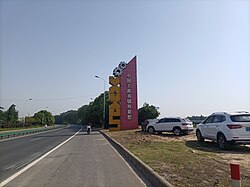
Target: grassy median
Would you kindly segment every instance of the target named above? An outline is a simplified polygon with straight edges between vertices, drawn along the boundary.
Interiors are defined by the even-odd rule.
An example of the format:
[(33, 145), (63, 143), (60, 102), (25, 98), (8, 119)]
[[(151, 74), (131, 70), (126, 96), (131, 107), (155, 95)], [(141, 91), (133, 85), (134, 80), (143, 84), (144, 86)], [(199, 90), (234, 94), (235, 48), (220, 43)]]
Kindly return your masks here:
[[(194, 135), (189, 135), (180, 137), (176, 137), (171, 134), (153, 135), (136, 130), (128, 130), (130, 131), (110, 132), (106, 131), (105, 133), (123, 145), (130, 151), (162, 176), (168, 181), (175, 186), (227, 186), (231, 186), (229, 166), (230, 158), (223, 157), (225, 153), (227, 155), (232, 153), (229, 153), (220, 151), (212, 142), (201, 144), (193, 139)], [(250, 186), (250, 165), (248, 165), (250, 158), (250, 147), (238, 147), (234, 148), (233, 155), (238, 154), (244, 158), (247, 154), (246, 164), (241, 167), (242, 186)]]

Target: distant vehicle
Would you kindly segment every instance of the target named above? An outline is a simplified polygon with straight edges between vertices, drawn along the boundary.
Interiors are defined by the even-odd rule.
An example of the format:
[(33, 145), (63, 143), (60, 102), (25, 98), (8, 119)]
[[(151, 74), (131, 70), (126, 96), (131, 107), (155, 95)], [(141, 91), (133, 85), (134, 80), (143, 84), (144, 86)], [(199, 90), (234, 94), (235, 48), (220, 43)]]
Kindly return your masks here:
[(90, 134), (92, 126), (91, 122), (90, 124), (89, 122), (87, 125), (87, 134)]
[(206, 139), (209, 139), (217, 142), (220, 148), (222, 149), (226, 149), (231, 143), (231, 145), (238, 144), (250, 144), (250, 113), (246, 112), (227, 113), (225, 112), (216, 112), (209, 116), (201, 123), (197, 126), (196, 134), (198, 142), (202, 142)]
[(148, 119), (144, 121), (141, 126), (142, 127), (142, 131), (146, 132), (147, 126), (148, 124), (153, 123), (157, 121), (157, 119)]
[(87, 125), (87, 134), (90, 134), (91, 130), (91, 126), (89, 125)]
[(152, 134), (155, 132), (172, 132), (177, 136), (181, 135), (182, 134), (189, 134), (187, 133), (193, 131), (193, 125), (191, 121), (183, 118), (177, 117), (166, 117), (154, 122), (147, 125), (147, 131)]

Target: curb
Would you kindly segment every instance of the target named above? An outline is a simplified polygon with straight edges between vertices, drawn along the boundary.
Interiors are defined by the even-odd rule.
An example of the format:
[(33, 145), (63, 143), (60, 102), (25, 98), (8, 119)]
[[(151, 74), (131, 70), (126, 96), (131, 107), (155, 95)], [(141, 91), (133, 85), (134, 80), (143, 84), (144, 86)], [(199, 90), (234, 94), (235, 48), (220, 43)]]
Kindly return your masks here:
[(173, 187), (173, 185), (172, 185), (167, 181), (151, 168), (143, 162), (137, 157), (130, 152), (124, 147), (119, 143), (114, 140), (108, 136), (108, 135), (101, 131), (99, 131), (108, 141), (118, 152), (132, 163), (151, 183), (153, 186), (162, 187)]

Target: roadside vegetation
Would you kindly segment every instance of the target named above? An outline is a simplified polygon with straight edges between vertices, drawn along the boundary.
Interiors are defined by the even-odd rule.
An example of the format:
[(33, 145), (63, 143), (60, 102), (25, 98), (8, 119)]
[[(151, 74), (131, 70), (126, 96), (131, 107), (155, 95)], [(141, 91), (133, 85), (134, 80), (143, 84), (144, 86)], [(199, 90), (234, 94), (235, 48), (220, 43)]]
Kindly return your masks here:
[[(100, 95), (91, 101), (88, 105), (84, 105), (80, 107), (76, 110), (71, 110), (67, 111), (55, 116), (55, 123), (58, 124), (86, 124), (90, 122), (93, 126), (98, 128), (102, 127), (103, 115), (103, 104), (104, 94), (100, 94)], [(157, 108), (157, 107), (147, 104), (149, 103), (145, 103), (142, 107), (138, 109), (138, 123), (141, 124), (144, 120), (157, 118), (160, 114)], [(105, 93), (105, 122), (105, 126), (106, 130), (108, 128), (109, 120), (109, 103), (110, 105), (109, 97), (109, 93), (107, 90)]]
[[(88, 105), (84, 105), (80, 107), (76, 110), (71, 110), (64, 112), (59, 115), (52, 116), (51, 112), (46, 110), (42, 110), (34, 114), (34, 116), (27, 117), (20, 119), (18, 115), (18, 110), (17, 112), (16, 107), (13, 103), (8, 110), (4, 111), (2, 107), (0, 107), (0, 130), (8, 130), (15, 129), (30, 128), (36, 126), (42, 126), (47, 125), (49, 126), (55, 124), (86, 124), (90, 122), (93, 126), (97, 128), (102, 127), (103, 122), (103, 104), (104, 96), (105, 94), (105, 124), (105, 128), (108, 128), (109, 121), (109, 93), (107, 90), (104, 94), (100, 94), (100, 95), (91, 101)], [(160, 114), (157, 107), (147, 104), (149, 103), (145, 103), (142, 107), (138, 109), (138, 123), (141, 124), (144, 120), (157, 118)]]
[(12, 131), (23, 130), (28, 129), (39, 128), (42, 126), (40, 125), (37, 125), (33, 126), (29, 126), (21, 127), (17, 128), (19, 127), (13, 128), (15, 127), (11, 128), (0, 128), (0, 131)]
[[(58, 124), (86, 124), (90, 122), (93, 126), (98, 128), (102, 126), (103, 116), (103, 104), (104, 94), (100, 94), (100, 95), (91, 101), (88, 105), (84, 105), (80, 107), (76, 110), (71, 110), (67, 111), (55, 116), (55, 123)], [(109, 113), (108, 115), (109, 103), (109, 93), (107, 90), (105, 93), (105, 119), (106, 119), (105, 124), (108, 124), (108, 119)], [(105, 127), (108, 128), (108, 126)]]
[[(13, 103), (8, 110), (4, 111), (4, 107), (0, 107), (0, 130), (14, 130), (26, 128), (32, 128), (36, 126), (46, 126), (44, 125), (50, 126), (54, 124), (86, 124), (90, 122), (96, 127), (101, 127), (103, 118), (103, 104), (104, 94), (101, 94), (93, 100), (87, 105), (82, 106), (76, 110), (70, 110), (54, 116), (50, 112), (46, 110), (42, 110), (34, 114), (34, 116), (27, 117), (20, 119), (17, 111)], [(108, 119), (109, 113), (108, 115), (109, 101), (109, 92), (107, 91), (105, 92), (106, 106), (105, 110), (106, 116), (106, 120), (105, 124), (107, 124), (106, 128), (108, 128)]]
[(217, 144), (210, 142), (198, 143), (194, 134), (177, 137), (171, 134), (165, 133), (161, 135), (153, 135), (137, 130), (131, 130), (127, 131), (111, 132), (106, 131), (105, 133), (120, 143), (149, 166), (162, 176), (168, 181), (175, 186), (197, 186), (201, 187), (214, 186), (224, 186), (226, 187), (231, 186), (229, 165), (231, 161), (240, 163), (241, 167), (242, 186), (246, 187), (250, 186), (250, 147), (246, 147), (242, 146), (232, 147), (232, 150), (228, 151), (222, 151), (217, 148)]
[(153, 105), (149, 105), (148, 103), (144, 103), (142, 107), (140, 109), (139, 107), (138, 114), (138, 123), (141, 124), (146, 120), (149, 119), (157, 119), (155, 118), (159, 117), (160, 113), (158, 110), (158, 108)]
[(8, 110), (4, 111), (2, 107), (0, 109), (0, 131), (13, 130), (15, 130), (27, 128), (34, 128), (38, 127), (45, 126), (45, 125), (50, 126), (54, 125), (55, 121), (55, 119), (53, 115), (48, 111), (46, 110), (42, 110), (34, 114), (34, 116), (22, 118), (23, 119), (19, 119), (18, 112), (15, 107), (16, 107), (13, 103), (9, 108)]

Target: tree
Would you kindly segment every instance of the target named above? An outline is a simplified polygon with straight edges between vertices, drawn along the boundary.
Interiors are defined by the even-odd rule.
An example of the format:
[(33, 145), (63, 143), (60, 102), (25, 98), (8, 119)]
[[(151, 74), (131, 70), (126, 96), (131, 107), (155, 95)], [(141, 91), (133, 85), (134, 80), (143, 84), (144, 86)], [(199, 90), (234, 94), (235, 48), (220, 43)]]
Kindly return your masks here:
[(77, 113), (77, 119), (82, 123), (86, 122), (86, 113), (88, 109), (89, 105), (83, 105), (82, 107), (78, 108)]
[(4, 123), (6, 120), (6, 112), (3, 111), (4, 108), (2, 107), (0, 107), (0, 124)]
[[(104, 98), (104, 94), (102, 93), (91, 102), (90, 101), (89, 105), (84, 105), (76, 110), (72, 110), (62, 113), (59, 115), (55, 116), (56, 120), (56, 123), (62, 124), (63, 123), (69, 123), (73, 124), (78, 123), (84, 123), (86, 124), (90, 122), (96, 127), (100, 127), (102, 126), (103, 116)], [(105, 122), (106, 126), (108, 126), (108, 122), (109, 110), (108, 111), (109, 105), (109, 92), (105, 90)]]
[(63, 124), (63, 119), (61, 115), (56, 115), (54, 116), (55, 118), (55, 123), (58, 124)]
[(46, 110), (42, 110), (34, 114), (34, 116), (36, 123), (44, 125), (46, 124), (49, 125), (53, 125), (55, 123), (55, 119), (53, 115), (51, 113)]
[(36, 119), (33, 117), (27, 117), (26, 115), (25, 119), (26, 125), (34, 125), (36, 123)]
[[(100, 94), (97, 98), (96, 97), (94, 101), (90, 103), (86, 111), (86, 123), (90, 122), (96, 127), (100, 127), (102, 126), (103, 116), (103, 110), (104, 94)], [(105, 123), (107, 128), (108, 120), (109, 112), (108, 114), (109, 102), (109, 93), (107, 90), (105, 93)]]
[(77, 111), (75, 110), (71, 110), (60, 114), (61, 118), (62, 116), (62, 121), (63, 123), (76, 124), (77, 122)]
[(15, 109), (16, 105), (12, 104), (6, 112), (6, 122), (15, 123), (18, 121), (18, 111)]
[(145, 103), (144, 102), (143, 107), (139, 108), (138, 113), (138, 123), (140, 124), (147, 119), (153, 119), (157, 118), (160, 114), (160, 113), (157, 108), (158, 107), (156, 107), (152, 105), (147, 104), (149, 103)]
[(45, 121), (47, 125), (52, 126), (50, 125), (54, 125), (55, 121), (55, 119), (51, 112), (45, 111), (45, 117), (46, 117)]

